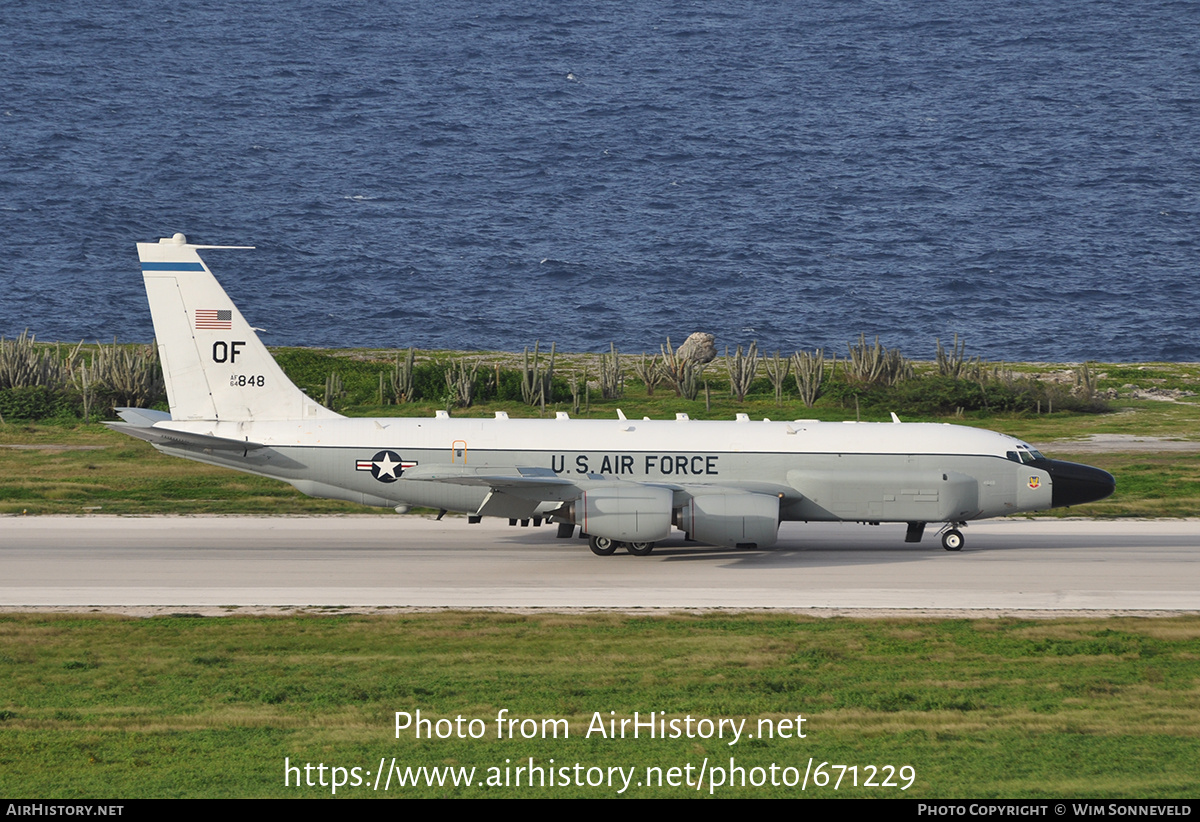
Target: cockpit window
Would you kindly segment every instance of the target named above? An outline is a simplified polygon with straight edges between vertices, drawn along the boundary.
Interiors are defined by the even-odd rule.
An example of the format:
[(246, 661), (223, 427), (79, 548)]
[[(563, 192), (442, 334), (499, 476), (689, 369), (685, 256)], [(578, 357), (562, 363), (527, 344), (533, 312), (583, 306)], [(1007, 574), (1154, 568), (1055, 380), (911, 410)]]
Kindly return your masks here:
[(1020, 458), (1016, 451), (1007, 451), (1006, 454), (1007, 459), (1016, 462), (1021, 462)]
[(1024, 446), (1020, 446), (1017, 452), (1007, 452), (1008, 458), (1028, 464), (1047, 459), (1038, 451)]

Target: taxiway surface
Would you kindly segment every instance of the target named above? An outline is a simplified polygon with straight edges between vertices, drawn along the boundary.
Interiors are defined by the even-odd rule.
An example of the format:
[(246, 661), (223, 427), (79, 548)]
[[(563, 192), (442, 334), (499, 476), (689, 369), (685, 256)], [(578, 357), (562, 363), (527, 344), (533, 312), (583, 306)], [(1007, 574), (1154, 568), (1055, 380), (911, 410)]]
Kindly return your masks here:
[(921, 545), (904, 544), (904, 525), (783, 524), (780, 542), (772, 549), (739, 551), (688, 544), (676, 536), (660, 544), (651, 556), (593, 556), (582, 539), (555, 540), (553, 527), (520, 528), (495, 519), (469, 526), (462, 517), (436, 521), (417, 517), (9, 517), (0, 519), (0, 606), (362, 606), (606, 608), (703, 608), (1200, 611), (1200, 520), (1114, 521), (1066, 520), (1003, 520), (971, 524), (961, 554), (943, 551), (932, 526)]

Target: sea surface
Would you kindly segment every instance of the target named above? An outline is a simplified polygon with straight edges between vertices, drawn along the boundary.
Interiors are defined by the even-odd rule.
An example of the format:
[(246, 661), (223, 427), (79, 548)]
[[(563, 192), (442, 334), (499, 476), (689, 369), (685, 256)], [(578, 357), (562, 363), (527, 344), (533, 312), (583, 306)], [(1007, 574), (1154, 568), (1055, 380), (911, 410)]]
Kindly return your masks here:
[(42, 340), (150, 340), (153, 335), (133, 243), (184, 232), (193, 243), (255, 245), (258, 250), (207, 252), (208, 263), (268, 344), (518, 350), (539, 340), (566, 350), (650, 351), (699, 329), (716, 334), (718, 348), (757, 341), (761, 351), (824, 348), (840, 354), (861, 333), (922, 359), (957, 332), (984, 358), (1065, 361), (1200, 360), (1200, 4), (1192, 0), (919, 3), (882, 0), (671, 2), (314, 2), (306, 0), (155, 2), (5, 0), (0, 11), (0, 332), (9, 338), (28, 328)]

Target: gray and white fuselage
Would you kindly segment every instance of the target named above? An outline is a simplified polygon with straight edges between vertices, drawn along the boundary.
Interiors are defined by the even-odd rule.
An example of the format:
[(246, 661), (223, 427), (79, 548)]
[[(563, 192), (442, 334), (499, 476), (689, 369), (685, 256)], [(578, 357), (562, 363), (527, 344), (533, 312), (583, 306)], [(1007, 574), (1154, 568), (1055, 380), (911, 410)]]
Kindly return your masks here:
[[(782, 520), (963, 521), (1052, 508), (1054, 484), (1048, 468), (1008, 456), (1032, 451), (1014, 438), (988, 431), (944, 424), (834, 423), (812, 421), (586, 420), (473, 419), (448, 417), (427, 419), (381, 418), (306, 422), (173, 422), (172, 429), (237, 441), (247, 440), (266, 446), (243, 453), (162, 447), (163, 451), (290, 482), (309, 494), (380, 506), (416, 505), (470, 513), (478, 511), (492, 486), (428, 482), (435, 478), (491, 477), (533, 468), (590, 488), (617, 483), (649, 483), (687, 494), (736, 490), (777, 496)], [(392, 452), (405, 466), (384, 473), (364, 468), (381, 451)]]
[(482, 516), (553, 520), (565, 536), (577, 526), (591, 537), (593, 550), (604, 555), (623, 543), (644, 554), (675, 525), (700, 542), (740, 547), (772, 545), (780, 520), (907, 522), (909, 541), (918, 541), (927, 522), (951, 524), (942, 544), (953, 551), (962, 545), (961, 525), (972, 520), (1084, 502), (1108, 496), (1115, 486), (1112, 476), (1095, 468), (1046, 459), (1025, 443), (1001, 433), (946, 424), (752, 421), (740, 414), (737, 421), (659, 420), (573, 420), (560, 413), (556, 419), (462, 418), (458, 417), (349, 419), (316, 404), (290, 383), (198, 256), (198, 248), (177, 237), (138, 246), (166, 376), (171, 414), (126, 408), (116, 427), (170, 454), (286, 481), (308, 495), (399, 508), (416, 505)]

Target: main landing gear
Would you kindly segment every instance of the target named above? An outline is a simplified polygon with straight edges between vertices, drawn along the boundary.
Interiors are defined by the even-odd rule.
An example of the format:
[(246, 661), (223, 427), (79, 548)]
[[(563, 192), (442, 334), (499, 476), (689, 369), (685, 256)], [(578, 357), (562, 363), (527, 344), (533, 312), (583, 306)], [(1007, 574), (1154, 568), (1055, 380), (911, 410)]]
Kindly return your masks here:
[(624, 547), (632, 556), (647, 556), (652, 552), (655, 544), (651, 542), (640, 542), (624, 543), (605, 537), (590, 535), (589, 540), (589, 546), (592, 552), (599, 556), (608, 556), (613, 554), (618, 547)]
[(613, 554), (618, 546), (618, 542), (609, 538), (596, 536), (589, 536), (589, 546), (592, 552), (599, 556), (607, 556)]

